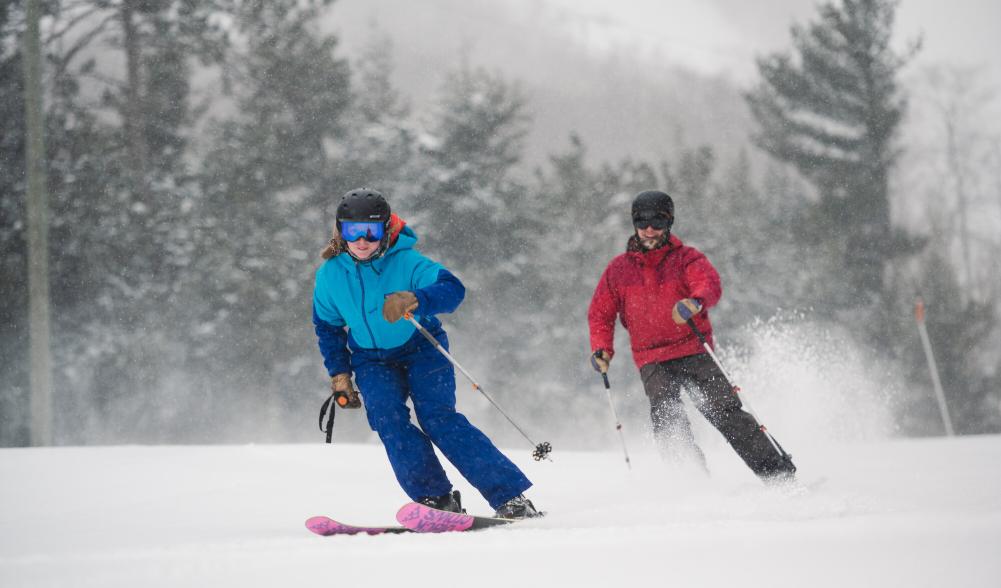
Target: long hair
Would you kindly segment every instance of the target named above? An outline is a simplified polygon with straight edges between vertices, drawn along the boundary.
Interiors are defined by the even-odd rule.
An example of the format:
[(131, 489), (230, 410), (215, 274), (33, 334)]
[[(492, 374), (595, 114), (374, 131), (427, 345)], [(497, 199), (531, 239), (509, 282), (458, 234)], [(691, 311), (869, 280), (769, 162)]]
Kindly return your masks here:
[(332, 232), (332, 237), (321, 252), (321, 257), (326, 260), (335, 256), (346, 250), (346, 244), (341, 237), (337, 227), (334, 225)]

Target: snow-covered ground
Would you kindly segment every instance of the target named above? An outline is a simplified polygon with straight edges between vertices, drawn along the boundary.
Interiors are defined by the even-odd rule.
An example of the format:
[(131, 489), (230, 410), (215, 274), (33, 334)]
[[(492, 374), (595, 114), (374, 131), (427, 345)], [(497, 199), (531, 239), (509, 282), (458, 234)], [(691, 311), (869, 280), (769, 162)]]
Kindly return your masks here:
[[(372, 445), (139, 446), (0, 450), (0, 586), (235, 586), (772, 586), (1001, 586), (1001, 436), (963, 438), (872, 441), (861, 444), (833, 443), (794, 453), (810, 492), (798, 495), (762, 487), (722, 445), (710, 447), (711, 480), (671, 470), (654, 455), (636, 447), (633, 471), (627, 471), (620, 452), (553, 452), (555, 463), (535, 463), (522, 446), (507, 451), (537, 484), (528, 494), (549, 516), (510, 527), (465, 534), (317, 537), (302, 526), (309, 515), (326, 514), (352, 523), (389, 524), (404, 497), (396, 485), (380, 447)], [(486, 512), (486, 503), (450, 469), (470, 511)]]

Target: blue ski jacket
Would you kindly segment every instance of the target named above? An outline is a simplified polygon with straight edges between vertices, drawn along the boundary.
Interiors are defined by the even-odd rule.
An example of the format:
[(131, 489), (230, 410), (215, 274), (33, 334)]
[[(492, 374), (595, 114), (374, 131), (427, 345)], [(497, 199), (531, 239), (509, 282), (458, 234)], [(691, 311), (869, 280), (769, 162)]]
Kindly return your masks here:
[(412, 338), (421, 336), (410, 322), (405, 320), (389, 323), (381, 316), (385, 296), (398, 291), (412, 291), (419, 302), (414, 317), (431, 332), (436, 333), (442, 330), (436, 314), (453, 312), (464, 299), (465, 289), (462, 283), (442, 265), (429, 259), (412, 248), (418, 239), (412, 228), (404, 226), (385, 254), (372, 261), (359, 262), (346, 253), (333, 256), (317, 269), (313, 298), (313, 321), (325, 367), (330, 375), (350, 372), (350, 350), (391, 350), (407, 344)]

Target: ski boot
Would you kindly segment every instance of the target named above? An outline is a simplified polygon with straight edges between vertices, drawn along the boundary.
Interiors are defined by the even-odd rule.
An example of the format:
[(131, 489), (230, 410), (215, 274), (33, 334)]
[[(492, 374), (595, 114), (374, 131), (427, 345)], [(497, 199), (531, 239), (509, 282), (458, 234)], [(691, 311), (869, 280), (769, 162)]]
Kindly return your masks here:
[(536, 510), (532, 502), (522, 495), (518, 495), (501, 505), (497, 510), (495, 515), (497, 518), (512, 519), (521, 519), (541, 517), (543, 514)]
[(778, 487), (790, 485), (795, 485), (797, 481), (796, 474), (797, 468), (793, 463), (789, 455), (777, 459), (766, 465), (758, 475), (767, 486)]
[(416, 502), (437, 510), (458, 513), (463, 513), (467, 512), (461, 507), (461, 496), (458, 490), (453, 491), (437, 497), (424, 497), (414, 502)]

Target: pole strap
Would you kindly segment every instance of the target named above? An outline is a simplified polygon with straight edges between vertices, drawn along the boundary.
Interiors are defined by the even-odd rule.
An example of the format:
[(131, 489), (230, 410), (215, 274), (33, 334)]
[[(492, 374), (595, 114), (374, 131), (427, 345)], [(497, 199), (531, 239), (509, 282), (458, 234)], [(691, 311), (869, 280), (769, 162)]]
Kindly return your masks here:
[[(322, 405), (319, 416), (319, 429), (326, 434), (325, 441), (328, 444), (332, 443), (332, 435), (335, 416), (336, 403), (334, 401), (337, 392), (333, 392)], [(329, 416), (327, 422), (326, 428), (324, 428), (324, 418), (326, 414), (329, 406)]]

